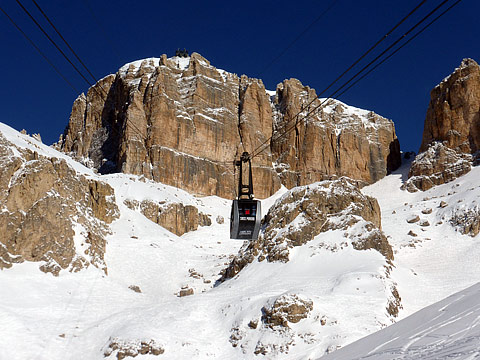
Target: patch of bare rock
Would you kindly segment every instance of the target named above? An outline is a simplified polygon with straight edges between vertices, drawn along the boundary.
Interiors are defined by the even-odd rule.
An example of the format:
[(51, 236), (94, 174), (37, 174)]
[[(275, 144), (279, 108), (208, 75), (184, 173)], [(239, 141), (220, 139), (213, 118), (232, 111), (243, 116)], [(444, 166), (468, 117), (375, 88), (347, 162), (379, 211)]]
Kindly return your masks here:
[(165, 351), (163, 346), (154, 340), (127, 340), (115, 337), (116, 338), (110, 338), (108, 346), (104, 352), (104, 356), (108, 357), (115, 354), (117, 359), (120, 360), (124, 359), (128, 357), (135, 357), (139, 355), (162, 355)]
[[(136, 174), (201, 195), (216, 195), (229, 198), (233, 197), (231, 163), (242, 150), (251, 152), (270, 138), (284, 131), (296, 114), (321, 104), (314, 90), (295, 79), (285, 80), (277, 86), (274, 97), (269, 94), (260, 80), (218, 70), (199, 54), (193, 52), (186, 67), (180, 67), (174, 58), (169, 58), (165, 55), (125, 65), (116, 74), (107, 76), (77, 98), (73, 105), (69, 123), (57, 147), (103, 173), (118, 172)], [(260, 199), (276, 193), (282, 183), (289, 188), (310, 183), (334, 176), (348, 176), (369, 184), (377, 181), (400, 165), (400, 149), (393, 122), (372, 112), (352, 108), (335, 100), (331, 101), (285, 136), (273, 138), (270, 146), (253, 159), (255, 195)]]
[(120, 215), (115, 202), (113, 189), (107, 184), (81, 175), (69, 166), (65, 160), (40, 156), (35, 152), (17, 147), (8, 141), (0, 133), (0, 166), (2, 170), (0, 181), (0, 269), (9, 268), (12, 264), (27, 261), (40, 262), (40, 270), (57, 275), (63, 269), (74, 271), (93, 265), (107, 272), (104, 256), (106, 244), (106, 235), (110, 233), (109, 224)]
[(473, 59), (464, 59), (458, 68), (431, 91), (431, 98), (426, 117), (425, 122), (422, 142), (419, 153), (413, 162), (409, 174), (409, 180), (403, 185), (408, 191), (427, 190), (434, 186), (449, 182), (470, 171), (472, 164), (478, 164), (480, 145), (480, 67)]
[(294, 188), (282, 196), (269, 211), (264, 220), (263, 225), (264, 230), (257, 240), (249, 242), (232, 261), (223, 275), (222, 280), (233, 277), (244, 267), (255, 260), (272, 262), (276, 261), (289, 262), (289, 249), (302, 245), (310, 241), (317, 235), (325, 231), (340, 229), (345, 232), (345, 244), (324, 245), (332, 251), (337, 251), (346, 246), (352, 246), (357, 250), (376, 249), (388, 260), (393, 260), (393, 251), (386, 237), (381, 230), (380, 208), (376, 200), (361, 193), (358, 187), (347, 177), (332, 181), (328, 180), (309, 185)]
[(212, 223), (209, 215), (199, 212), (195, 206), (191, 205), (183, 205), (182, 203), (162, 202), (156, 202), (148, 200), (144, 200), (140, 202), (134, 199), (128, 199), (123, 202), (129, 209), (138, 211), (150, 220), (158, 224), (173, 233), (179, 236), (191, 231), (197, 230), (199, 226), (210, 226)]
[(262, 308), (262, 321), (270, 326), (281, 326), (288, 327), (288, 323), (296, 323), (305, 318), (313, 308), (313, 303), (311, 300), (302, 298), (295, 294), (287, 294), (279, 297)]

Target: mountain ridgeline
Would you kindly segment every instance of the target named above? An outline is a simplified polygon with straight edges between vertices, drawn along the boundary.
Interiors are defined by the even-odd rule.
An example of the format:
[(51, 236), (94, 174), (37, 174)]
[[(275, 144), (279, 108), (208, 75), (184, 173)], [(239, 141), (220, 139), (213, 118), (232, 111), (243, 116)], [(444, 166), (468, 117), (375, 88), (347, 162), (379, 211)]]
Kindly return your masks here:
[(124, 65), (115, 75), (107, 75), (74, 102), (68, 126), (58, 145), (62, 150), (98, 169), (100, 173), (122, 172), (139, 175), (201, 195), (216, 195), (229, 198), (233, 196), (235, 188), (233, 162), (244, 151), (251, 153), (265, 142), (265, 150), (253, 159), (255, 196), (264, 198), (274, 194), (282, 184), (289, 188), (339, 176), (347, 176), (365, 183), (373, 183), (400, 165), (400, 149), (393, 122), (372, 112), (353, 108), (335, 100), (330, 100), (307, 117), (308, 112), (321, 104), (314, 90), (294, 79), (285, 80), (278, 85), (275, 92), (266, 90), (261, 80), (237, 75), (215, 68), (199, 54), (193, 53), (191, 57), (151, 58)]

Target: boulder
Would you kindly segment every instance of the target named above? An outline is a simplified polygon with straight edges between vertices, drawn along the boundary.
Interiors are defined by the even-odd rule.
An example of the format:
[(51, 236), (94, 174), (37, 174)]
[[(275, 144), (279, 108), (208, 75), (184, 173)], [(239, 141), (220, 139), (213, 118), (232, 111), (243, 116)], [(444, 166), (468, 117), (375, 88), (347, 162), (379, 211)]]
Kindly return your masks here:
[(280, 296), (273, 301), (269, 303), (262, 308), (262, 321), (269, 326), (279, 326), (288, 327), (288, 323), (297, 323), (308, 316), (309, 312), (313, 310), (313, 303), (310, 299), (305, 299), (295, 294), (286, 294)]

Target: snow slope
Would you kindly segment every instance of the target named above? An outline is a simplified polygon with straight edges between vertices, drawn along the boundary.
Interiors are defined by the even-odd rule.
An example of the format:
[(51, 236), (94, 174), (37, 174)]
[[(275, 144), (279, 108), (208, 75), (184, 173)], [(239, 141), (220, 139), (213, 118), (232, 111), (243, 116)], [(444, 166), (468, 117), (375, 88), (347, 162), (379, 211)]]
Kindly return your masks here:
[[(391, 324), (385, 310), (384, 258), (374, 250), (358, 251), (348, 248), (334, 253), (321, 248), (320, 243), (341, 241), (343, 233), (337, 230), (321, 234), (305, 246), (292, 249), (289, 263), (256, 262), (247, 266), (234, 278), (220, 284), (215, 282), (244, 242), (229, 239), (229, 223), (230, 201), (216, 197), (195, 197), (179, 189), (125, 174), (100, 176), (64, 155), (0, 123), (0, 131), (13, 143), (44, 155), (64, 158), (78, 172), (104, 181), (113, 186), (121, 217), (112, 224), (105, 257), (109, 276), (92, 267), (75, 274), (64, 271), (57, 277), (40, 272), (37, 263), (22, 263), (0, 272), (0, 359), (115, 359), (117, 354), (108, 346), (115, 341), (134, 347), (142, 342), (153, 341), (165, 351), (160, 355), (141, 355), (140, 359), (250, 359), (254, 357), (270, 359), (313, 359)], [(475, 205), (480, 192), (477, 168), (453, 183), (435, 188), (428, 192), (412, 194), (399, 190), (404, 176), (400, 171), (363, 190), (378, 198), (382, 210), (383, 228), (396, 252), (390, 281), (396, 281), (404, 308), (400, 315), (404, 317), (480, 280), (478, 236), (474, 238), (458, 233), (448, 221), (453, 214)], [(211, 216), (212, 224), (178, 237), (123, 204), (126, 199), (179, 202), (196, 206), (200, 211)], [(261, 323), (262, 309), (281, 295), (296, 294), (313, 302), (313, 309), (307, 318), (284, 329), (269, 329)], [(407, 224), (406, 219), (417, 213), (431, 225)], [(262, 210), (266, 211), (286, 189), (282, 189), (271, 198), (263, 201)], [(194, 296), (179, 297), (179, 290), (186, 287), (194, 289)], [(221, 225), (214, 220), (221, 215), (226, 221)], [(427, 215), (420, 213), (425, 208), (432, 208), (432, 213)], [(448, 207), (438, 208), (441, 199), (448, 203)], [(417, 233), (416, 238), (406, 234), (411, 230)], [(267, 355), (252, 355), (264, 349)], [(142, 292), (132, 291), (131, 286), (137, 286)], [(248, 324), (258, 323), (256, 328)]]
[[(464, 217), (471, 210), (478, 214), (478, 202), (480, 198), (480, 168), (473, 168), (471, 172), (450, 183), (435, 187), (425, 192), (409, 193), (400, 189), (407, 176), (409, 162), (395, 173), (364, 189), (363, 192), (377, 198), (382, 210), (382, 224), (395, 253), (395, 269), (391, 276), (397, 283), (403, 306), (400, 316), (407, 318), (387, 328), (375, 333), (322, 358), (339, 360), (372, 359), (384, 360), (395, 359), (480, 359), (480, 304), (478, 300), (480, 293), (480, 235), (473, 237), (461, 234), (452, 222), (453, 218)], [(413, 224), (406, 221), (418, 215), (421, 219)], [(416, 236), (408, 235), (411, 230)]]
[[(33, 149), (45, 156), (62, 157), (80, 173), (105, 181), (113, 187), (121, 216), (112, 224), (105, 257), (109, 276), (92, 267), (73, 275), (63, 270), (57, 278), (40, 272), (37, 263), (22, 263), (0, 273), (0, 336), (1, 359), (92, 359), (115, 358), (116, 352), (109, 352), (109, 346), (113, 341), (133, 345), (153, 341), (164, 349), (163, 359), (194, 358), (206, 359), (251, 358), (256, 351), (267, 353), (268, 358), (288, 359), (322, 355), (326, 349), (333, 350), (344, 343), (353, 341), (390, 323), (386, 308), (384, 269), (385, 259), (376, 251), (355, 251), (351, 247), (341, 252), (326, 251), (319, 244), (340, 242), (344, 234), (338, 230), (322, 234), (306, 246), (293, 249), (289, 263), (253, 263), (233, 279), (217, 284), (220, 274), (244, 242), (229, 239), (230, 201), (215, 197), (195, 197), (179, 189), (125, 174), (100, 176), (69, 158), (2, 124), (0, 131), (17, 146)], [(213, 224), (178, 237), (123, 204), (126, 199), (179, 202), (196, 206), (202, 212), (210, 215)], [(313, 309), (307, 318), (289, 328), (272, 329), (262, 324), (263, 308), (282, 296), (293, 294), (313, 302)], [(274, 197), (264, 200), (262, 208), (265, 212), (286, 189), (281, 189)], [(180, 290), (187, 287), (194, 290), (194, 296), (178, 297)], [(221, 225), (214, 220), (221, 215), (226, 221)], [(249, 326), (250, 321), (259, 324), (256, 328)], [(352, 300), (362, 298), (354, 307)], [(136, 285), (142, 293), (131, 290)]]
[[(376, 197), (382, 210), (382, 228), (394, 250), (395, 266), (392, 277), (398, 284), (398, 288), (404, 308), (400, 315), (407, 316), (420, 309), (468, 287), (480, 281), (480, 235), (473, 237), (462, 234), (452, 223), (452, 218), (474, 209), (478, 209), (480, 198), (480, 167), (474, 167), (472, 171), (450, 183), (444, 184), (423, 192), (410, 193), (400, 189), (408, 173), (409, 163), (405, 163), (397, 172), (362, 190), (366, 194)], [(406, 221), (418, 214), (420, 221), (411, 224)], [(411, 231), (418, 236), (407, 235)], [(425, 214), (421, 211), (428, 212), (431, 208), (431, 214)], [(445, 207), (440, 207), (443, 201)]]
[(471, 360), (480, 358), (480, 304), (479, 300), (480, 294), (480, 283), (470, 287), (426, 308), (395, 324), (383, 330), (373, 334), (322, 358), (322, 360), (358, 360), (362, 359), (375, 360), (387, 360), (418, 359), (431, 360), (444, 359)]

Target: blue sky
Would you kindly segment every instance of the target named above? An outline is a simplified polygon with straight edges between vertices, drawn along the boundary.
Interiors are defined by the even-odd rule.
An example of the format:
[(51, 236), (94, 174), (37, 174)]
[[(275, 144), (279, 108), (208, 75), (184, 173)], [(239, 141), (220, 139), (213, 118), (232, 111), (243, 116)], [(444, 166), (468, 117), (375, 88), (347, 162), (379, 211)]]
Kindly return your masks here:
[[(172, 57), (177, 47), (200, 53), (215, 66), (231, 72), (261, 78), (268, 89), (273, 90), (284, 78), (296, 78), (320, 92), (416, 5), (421, 0), (350, 0), (244, 1), (235, 2), (223, 1), (104, 1), (82, 0), (76, 1), (36, 0), (97, 78), (116, 72), (125, 63), (147, 57), (157, 57), (164, 53)], [(464, 0), (365, 79), (339, 98), (348, 104), (374, 111), (394, 121), (403, 151), (417, 151), (420, 144), (430, 90), (455, 69), (466, 56), (480, 61), (478, 14), (480, 10), (480, 1)], [(0, 39), (2, 46), (0, 64), (3, 74), (0, 96), (2, 108), (0, 121), (20, 130), (25, 129), (30, 133), (40, 132), (45, 143), (50, 144), (56, 141), (67, 124), (72, 104), (79, 93), (68, 86), (0, 12)], [(40, 32), (14, 0), (2, 2), (2, 7), (32, 39), (81, 93), (89, 87)], [(405, 24), (388, 38), (374, 56), (400, 36), (442, 0), (428, 0)], [(30, 0), (20, 0), (53, 37), (54, 33)], [(319, 20), (275, 62), (264, 68), (329, 7), (329, 11)], [(446, 6), (456, 1), (450, 0)]]

